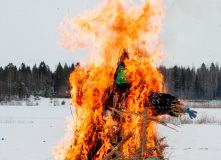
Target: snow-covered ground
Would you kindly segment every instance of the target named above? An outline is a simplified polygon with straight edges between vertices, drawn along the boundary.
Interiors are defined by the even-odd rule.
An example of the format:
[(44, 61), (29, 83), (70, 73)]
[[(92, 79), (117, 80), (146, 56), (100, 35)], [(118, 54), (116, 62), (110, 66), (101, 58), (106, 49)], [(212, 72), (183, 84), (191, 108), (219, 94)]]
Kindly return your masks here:
[[(38, 101), (38, 106), (0, 106), (0, 160), (49, 160), (53, 159), (51, 148), (57, 145), (65, 133), (64, 125), (66, 117), (71, 115), (69, 104), (70, 100), (65, 99), (65, 105), (54, 106), (54, 103), (50, 103), (52, 100), (45, 98)], [(60, 103), (62, 102), (60, 99)]]
[(167, 157), (171, 160), (213, 160), (217, 159), (217, 160), (221, 158), (221, 137), (220, 139), (221, 131), (221, 125), (205, 125), (187, 124), (189, 125), (184, 125), (180, 127), (182, 128), (177, 128), (178, 131), (176, 131), (163, 127), (163, 129), (160, 125), (160, 134), (167, 137), (166, 139), (167, 143), (169, 146), (166, 151), (167, 153)]
[[(43, 98), (37, 101), (38, 106), (26, 106), (22, 102), (23, 106), (0, 106), (0, 160), (52, 160), (53, 158), (51, 148), (57, 145), (65, 133), (65, 129), (64, 126), (66, 117), (71, 115), (71, 111), (69, 105), (70, 100), (66, 99), (65, 101), (65, 105), (61, 105), (62, 99), (55, 101), (58, 102), (59, 106), (54, 106), (54, 100)], [(219, 122), (221, 121), (221, 109), (201, 109), (197, 108), (198, 114), (198, 118), (200, 119), (202, 115), (208, 117), (212, 117), (215, 119), (215, 123), (201, 124), (188, 124), (182, 125), (175, 131), (163, 126), (159, 126), (159, 132), (162, 137), (167, 136), (166, 140), (169, 146), (167, 150), (167, 156), (172, 160), (196, 160), (221, 159), (221, 126)]]

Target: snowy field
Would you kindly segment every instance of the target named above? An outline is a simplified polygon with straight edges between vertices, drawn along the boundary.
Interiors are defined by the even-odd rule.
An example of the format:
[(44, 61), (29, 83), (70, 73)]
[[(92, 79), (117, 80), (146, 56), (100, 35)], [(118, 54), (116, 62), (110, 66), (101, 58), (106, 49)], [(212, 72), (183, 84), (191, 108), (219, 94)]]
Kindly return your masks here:
[(69, 100), (66, 100), (66, 105), (54, 106), (53, 107), (54, 103), (50, 103), (50, 99), (43, 99), (38, 102), (38, 106), (0, 106), (0, 160), (49, 160), (53, 159), (51, 148), (57, 145), (61, 139), (65, 132), (64, 125), (66, 117), (71, 115), (69, 104)]
[[(71, 115), (68, 98), (65, 100), (65, 104), (61, 105), (62, 100), (56, 101), (59, 102), (59, 106), (54, 106), (54, 102), (45, 98), (37, 101), (38, 106), (26, 106), (22, 102), (23, 106), (0, 106), (0, 160), (52, 160), (53, 158), (51, 148), (57, 145), (63, 136), (65, 132), (64, 126), (66, 117)], [(221, 159), (221, 137), (220, 139), (221, 131), (221, 109), (204, 109), (197, 108), (198, 116), (195, 122), (203, 117), (211, 118), (214, 121), (204, 124), (186, 124), (180, 125), (180, 128), (176, 127), (177, 131), (167, 128), (163, 126), (159, 126), (159, 132), (161, 136), (165, 136), (168, 144), (170, 145), (166, 151), (170, 160), (196, 160)]]
[[(171, 160), (202, 160), (217, 159), (221, 159), (221, 139), (220, 134), (221, 136), (221, 109), (204, 109), (199, 108), (195, 109), (198, 113), (197, 119), (192, 120), (186, 116), (182, 119), (186, 120), (188, 118), (188, 120), (193, 121), (193, 124), (182, 124), (178, 127), (174, 127), (177, 131), (171, 129), (160, 125), (159, 128), (159, 133), (161, 137), (166, 137), (166, 141), (169, 146), (166, 150), (167, 159), (168, 158)], [(206, 124), (198, 124), (198, 122), (203, 122)]]

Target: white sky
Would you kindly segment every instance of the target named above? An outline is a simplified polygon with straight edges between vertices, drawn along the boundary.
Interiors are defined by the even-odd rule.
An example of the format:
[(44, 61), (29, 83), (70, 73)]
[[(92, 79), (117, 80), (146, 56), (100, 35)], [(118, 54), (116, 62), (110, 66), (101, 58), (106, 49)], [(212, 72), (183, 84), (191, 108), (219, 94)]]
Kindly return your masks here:
[[(92, 9), (103, 0), (18, 0), (6, 0), (1, 1), (0, 18), (0, 66), (4, 66), (11, 62), (18, 66), (23, 62), (28, 65), (32, 66), (37, 62), (37, 66), (41, 61), (44, 61), (54, 70), (59, 61), (63, 64), (67, 62), (68, 64), (75, 63), (80, 60), (86, 55), (86, 51), (77, 50), (77, 54), (72, 53), (63, 49), (60, 49), (58, 44), (59, 26), (61, 22), (66, 15), (70, 18), (76, 16), (84, 11)], [(192, 67), (193, 63), (197, 67), (204, 63), (209, 64), (213, 62), (221, 64), (221, 0), (162, 0), (166, 7), (164, 12), (165, 14), (162, 31), (160, 37), (164, 50), (168, 57), (168, 59), (162, 63), (167, 66), (180, 65)]]
[(163, 21), (164, 26), (162, 28), (161, 36), (164, 48), (164, 50), (167, 54), (170, 59), (164, 62), (165, 65), (170, 66), (175, 64), (192, 67), (193, 65), (197, 67), (201, 65), (203, 62), (207, 65), (210, 65), (211, 62), (218, 63), (221, 65), (221, 0), (164, 0), (164, 3), (167, 7), (165, 14), (166, 17)]

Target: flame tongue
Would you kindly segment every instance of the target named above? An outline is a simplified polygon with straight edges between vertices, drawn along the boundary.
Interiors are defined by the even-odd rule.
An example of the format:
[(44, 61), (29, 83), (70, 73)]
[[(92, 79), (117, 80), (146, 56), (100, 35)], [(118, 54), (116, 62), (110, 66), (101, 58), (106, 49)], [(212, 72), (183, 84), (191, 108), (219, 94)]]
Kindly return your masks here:
[[(55, 159), (103, 159), (111, 148), (111, 144), (110, 140), (113, 136), (110, 129), (114, 123), (112, 117), (106, 118), (103, 117), (105, 111), (104, 100), (108, 92), (110, 92), (114, 83), (114, 78), (120, 53), (125, 46), (129, 52), (130, 58), (124, 61), (127, 72), (127, 76), (128, 80), (131, 85), (129, 94), (126, 101), (126, 109), (136, 112), (142, 113), (144, 109), (144, 105), (142, 105), (150, 91), (161, 92), (162, 86), (162, 76), (155, 67), (153, 63), (160, 59), (159, 53), (159, 47), (157, 37), (160, 26), (160, 21), (162, 16), (160, 3), (157, 1), (151, 1), (145, 0), (142, 7), (137, 7), (127, 8), (128, 2), (124, 0), (107, 0), (93, 11), (85, 13), (70, 20), (65, 19), (61, 25), (62, 36), (61, 37), (61, 46), (70, 50), (77, 48), (90, 48), (91, 52), (88, 62), (84, 66), (78, 67), (75, 70), (70, 76), (70, 83), (72, 87), (71, 93), (72, 97), (72, 105), (75, 106), (75, 113), (74, 118), (71, 118), (67, 128), (68, 131), (64, 137), (62, 142), (54, 149), (55, 153)], [(125, 135), (133, 129), (134, 135), (122, 146), (121, 151), (126, 155), (133, 154), (135, 150), (140, 147), (140, 136), (141, 132), (140, 117), (133, 116), (125, 116), (125, 121), (122, 125), (122, 134)], [(148, 141), (153, 141), (154, 127), (152, 122), (148, 122), (147, 127)], [(145, 147), (150, 148), (154, 144), (149, 144)], [(156, 152), (152, 154), (147, 156), (156, 156)], [(150, 109), (147, 114), (152, 115)]]

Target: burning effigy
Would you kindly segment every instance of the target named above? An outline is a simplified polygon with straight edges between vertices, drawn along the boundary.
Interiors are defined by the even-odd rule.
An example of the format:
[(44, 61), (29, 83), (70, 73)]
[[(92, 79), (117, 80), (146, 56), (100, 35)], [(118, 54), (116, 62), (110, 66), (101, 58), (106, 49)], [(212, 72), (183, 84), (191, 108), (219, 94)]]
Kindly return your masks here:
[(160, 30), (162, 14), (162, 5), (160, 1), (152, 0), (143, 0), (140, 5), (133, 5), (133, 1), (117, 0), (106, 0), (92, 11), (86, 12), (72, 19), (65, 19), (61, 25), (61, 46), (72, 51), (77, 48), (89, 49), (89, 54), (87, 62), (78, 66), (70, 76), (71, 92), (71, 106), (74, 111), (73, 116), (68, 118), (67, 132), (58, 146), (53, 149), (56, 160), (78, 160), (83, 159), (87, 160), (132, 159), (164, 159), (163, 151), (166, 146), (158, 136), (157, 124), (168, 126), (166, 122), (160, 119), (159, 116), (166, 114), (173, 116), (178, 116), (184, 113), (183, 105), (174, 97), (168, 94), (163, 94), (163, 77), (156, 66), (157, 61), (164, 59), (163, 53), (158, 40), (158, 34)]

